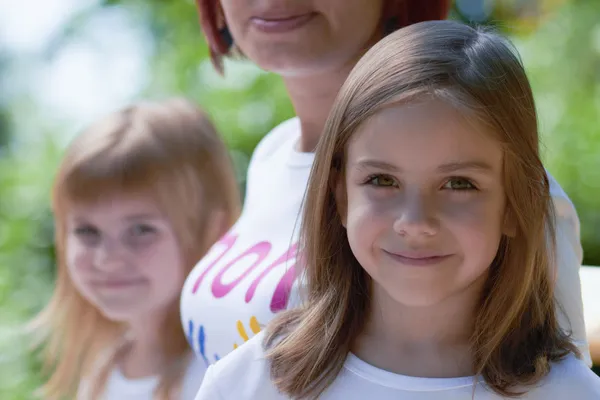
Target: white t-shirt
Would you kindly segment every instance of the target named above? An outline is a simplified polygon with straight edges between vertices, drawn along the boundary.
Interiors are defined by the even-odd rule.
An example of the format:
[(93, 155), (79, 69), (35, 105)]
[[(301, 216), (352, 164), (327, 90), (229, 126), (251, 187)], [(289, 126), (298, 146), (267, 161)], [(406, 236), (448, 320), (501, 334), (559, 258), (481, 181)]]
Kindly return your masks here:
[[(183, 288), (181, 300), (181, 314), (183, 326), (193, 349), (207, 366), (213, 363), (250, 338), (272, 319), (276, 312), (298, 303), (301, 286), (294, 270), (301, 207), (315, 153), (303, 153), (295, 150), (300, 134), (299, 118), (292, 118), (273, 129), (257, 146), (248, 168), (246, 197), (241, 217), (225, 236), (215, 244), (189, 275)], [(572, 331), (574, 340), (584, 354), (587, 362), (592, 365), (586, 341), (579, 275), (582, 253), (579, 236), (579, 221), (572, 203), (553, 178), (550, 176), (551, 190), (557, 211), (557, 231), (559, 263), (557, 297), (569, 317), (570, 323), (561, 315), (561, 325)]]
[(583, 299), (586, 325), (589, 340), (593, 338), (597, 341), (600, 341), (600, 267), (582, 266), (581, 270), (582, 294)]
[[(115, 368), (108, 377), (104, 391), (100, 399), (93, 400), (152, 400), (154, 397), (153, 393), (159, 382), (159, 378), (155, 376), (134, 379), (130, 379), (124, 376), (119, 368)], [(177, 400), (193, 400), (203, 379), (206, 369), (205, 365), (201, 361), (196, 358), (192, 358), (187, 368), (182, 381), (181, 394)], [(84, 383), (77, 397), (77, 400), (90, 400), (89, 389)]]
[(239, 219), (231, 229), (208, 253), (196, 266), (185, 282), (181, 298), (181, 314), (183, 326), (192, 347), (196, 353), (208, 366), (243, 343), (271, 320), (275, 313), (299, 301), (299, 286), (294, 267), (296, 259), (297, 233), (299, 226), (299, 214), (314, 154), (295, 151), (300, 129), (298, 119), (294, 118), (281, 124), (268, 134), (256, 147), (248, 168), (246, 196), (242, 213)]
[[(467, 399), (482, 400), (496, 400), (504, 398), (490, 390), (482, 379), (478, 379), (473, 397), (474, 377), (454, 378), (428, 378), (404, 376), (380, 369), (368, 364), (350, 353), (342, 369), (333, 383), (318, 399), (325, 400), (362, 400), (366, 399), (389, 400), (463, 400)], [(234, 352), (208, 369), (201, 387), (195, 400), (288, 400), (287, 396), (282, 395), (273, 384), (270, 377), (269, 363), (265, 358), (262, 344), (263, 334), (261, 333)], [(588, 400), (600, 400), (600, 379), (584, 363), (573, 356), (569, 356), (563, 360), (552, 365), (550, 373), (539, 383), (528, 390), (521, 400), (563, 400), (567, 399)]]

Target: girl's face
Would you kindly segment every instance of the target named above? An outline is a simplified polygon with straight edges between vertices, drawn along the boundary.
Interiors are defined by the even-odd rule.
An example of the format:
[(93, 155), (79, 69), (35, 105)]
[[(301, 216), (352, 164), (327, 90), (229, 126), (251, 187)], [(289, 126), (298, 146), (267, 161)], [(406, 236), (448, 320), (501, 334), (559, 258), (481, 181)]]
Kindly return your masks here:
[(183, 258), (174, 232), (169, 222), (154, 203), (147, 198), (132, 196), (117, 196), (104, 199), (94, 204), (75, 204), (66, 217), (67, 236), (66, 245), (66, 260), (70, 276), (79, 292), (100, 310), (107, 318), (127, 322), (157, 312), (165, 311), (177, 301), (184, 279)]
[(428, 100), (415, 104), (395, 105), (380, 111), (361, 126), (350, 141), (347, 149), (344, 185), (339, 185), (336, 196), (351, 248), (356, 258), (373, 280), (376, 297), (382, 295), (406, 306), (431, 306), (467, 291), (475, 293), (482, 287), (487, 271), (497, 252), (504, 228), (505, 214), (505, 196), (502, 171), (503, 151), (487, 129), (475, 121), (466, 119), (451, 106), (437, 100)]
[(286, 76), (294, 76), (332, 71), (358, 59), (365, 50), (378, 39), (381, 13), (384, 0), (310, 0), (306, 1), (290, 0), (220, 0), (226, 22), (235, 42), (244, 54), (263, 69)]

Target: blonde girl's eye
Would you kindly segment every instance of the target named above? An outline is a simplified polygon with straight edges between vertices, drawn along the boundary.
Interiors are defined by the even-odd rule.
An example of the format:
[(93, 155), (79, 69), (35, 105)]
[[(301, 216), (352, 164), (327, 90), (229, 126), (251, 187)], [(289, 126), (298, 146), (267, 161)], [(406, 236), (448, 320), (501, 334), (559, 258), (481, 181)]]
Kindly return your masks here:
[(99, 242), (101, 238), (101, 233), (99, 229), (91, 225), (85, 224), (76, 226), (73, 230), (73, 233), (76, 238), (83, 243), (90, 245), (93, 245)]
[(135, 248), (140, 248), (154, 243), (158, 233), (158, 229), (154, 226), (146, 223), (136, 223), (130, 227), (127, 231), (124, 239), (128, 246)]
[(156, 233), (157, 229), (152, 226), (148, 224), (136, 224), (131, 227), (130, 232), (131, 236), (138, 237), (150, 235)]

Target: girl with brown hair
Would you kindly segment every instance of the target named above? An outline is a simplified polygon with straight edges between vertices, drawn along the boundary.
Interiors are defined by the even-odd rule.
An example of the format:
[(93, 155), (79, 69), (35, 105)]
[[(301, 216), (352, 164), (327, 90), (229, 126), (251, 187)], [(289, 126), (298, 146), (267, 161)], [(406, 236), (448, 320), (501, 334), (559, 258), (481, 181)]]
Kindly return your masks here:
[(518, 396), (528, 400), (600, 399), (600, 381), (581, 359), (579, 351), (559, 325), (555, 305), (555, 222), (549, 182), (540, 158), (535, 105), (528, 79), (517, 55), (507, 40), (493, 33), (450, 21), (421, 22), (389, 35), (367, 52), (350, 74), (337, 97), (318, 146), (308, 185), (301, 229), (300, 254), (307, 282), (307, 300), (301, 307), (280, 313), (261, 333), (208, 369), (196, 400), (368, 399), (445, 400), (474, 398), (487, 400)]
[[(257, 146), (248, 167), (246, 194), (242, 215), (231, 230), (200, 260), (187, 279), (181, 297), (182, 322), (197, 355), (208, 365), (213, 363), (253, 336), (279, 312), (299, 304), (303, 282), (297, 278), (300, 271), (297, 263), (299, 218), (311, 168), (315, 158), (314, 151), (337, 93), (360, 57), (379, 40), (398, 29), (421, 21), (446, 19), (450, 6), (450, 0), (270, 0), (251, 1), (230, 0), (197, 0), (202, 28), (210, 47), (215, 64), (226, 73), (224, 61), (231, 55), (240, 54), (264, 69), (281, 76), (288, 91), (297, 116), (275, 127)], [(548, 174), (551, 194), (556, 212), (557, 263), (558, 269), (556, 294), (559, 300), (559, 322), (569, 332), (589, 364), (579, 276), (582, 254), (579, 236), (579, 221), (573, 205), (555, 180)]]

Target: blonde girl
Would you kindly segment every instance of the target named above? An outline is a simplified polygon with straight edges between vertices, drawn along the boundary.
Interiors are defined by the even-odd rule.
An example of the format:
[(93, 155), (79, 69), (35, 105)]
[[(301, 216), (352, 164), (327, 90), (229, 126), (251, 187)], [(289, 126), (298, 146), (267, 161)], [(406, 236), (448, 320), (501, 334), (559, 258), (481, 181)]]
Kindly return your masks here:
[(56, 285), (51, 301), (35, 322), (39, 335), (45, 346), (45, 358), (51, 375), (42, 389), (44, 399), (192, 399), (204, 375), (205, 365), (195, 360), (180, 325), (179, 296), (185, 278), (194, 265), (237, 218), (240, 210), (240, 197), (228, 151), (204, 113), (184, 99), (173, 99), (168, 101), (136, 104), (100, 120), (76, 138), (67, 150), (55, 180), (52, 199), (58, 268)]
[(535, 106), (530, 86), (518, 57), (504, 38), (451, 21), (415, 23), (386, 37), (363, 56), (343, 86), (335, 102), (317, 149), (304, 206), (300, 250), (307, 281), (307, 298), (302, 307), (280, 313), (264, 331), (209, 368), (196, 400), (362, 399), (419, 400), (497, 399), (519, 395), (528, 400), (600, 399), (600, 383), (558, 323), (554, 304), (553, 211), (548, 178), (539, 157)]

